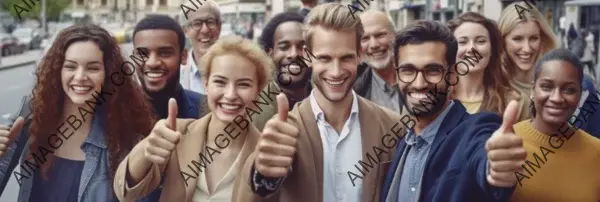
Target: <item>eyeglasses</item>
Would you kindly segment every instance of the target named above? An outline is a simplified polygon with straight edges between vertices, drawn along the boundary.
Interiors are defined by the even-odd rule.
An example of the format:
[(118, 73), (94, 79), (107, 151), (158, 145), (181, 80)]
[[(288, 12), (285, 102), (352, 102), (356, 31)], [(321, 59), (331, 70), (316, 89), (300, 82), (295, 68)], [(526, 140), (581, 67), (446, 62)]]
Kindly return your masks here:
[(218, 25), (219, 21), (215, 19), (208, 19), (204, 20), (196, 20), (192, 21), (189, 25), (195, 30), (199, 30), (205, 25), (210, 29), (216, 29)]
[(402, 67), (396, 68), (397, 74), (399, 80), (405, 83), (409, 83), (413, 82), (416, 78), (419, 72), (422, 73), (426, 81), (430, 83), (435, 84), (439, 83), (443, 78), (444, 73), (444, 69), (441, 67), (430, 66), (425, 68), (421, 70), (408, 66), (410, 67)]

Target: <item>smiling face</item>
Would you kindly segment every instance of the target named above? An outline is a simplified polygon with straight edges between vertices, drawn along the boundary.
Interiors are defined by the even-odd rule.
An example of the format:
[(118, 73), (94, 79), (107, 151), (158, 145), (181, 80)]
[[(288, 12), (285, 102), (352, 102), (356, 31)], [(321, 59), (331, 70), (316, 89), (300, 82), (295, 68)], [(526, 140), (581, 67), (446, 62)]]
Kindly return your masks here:
[[(461, 61), (466, 56), (473, 58), (479, 58), (480, 54), (482, 59), (478, 62), (474, 62), (472, 67), (470, 64), (467, 70), (465, 65), (458, 65), (458, 72), (482, 72), (487, 66), (490, 60), (492, 47), (490, 39), (488, 30), (482, 25), (478, 23), (466, 22), (455, 28), (454, 35), (457, 40), (458, 44), (458, 49), (456, 59), (456, 61)], [(477, 55), (472, 52), (473, 47), (479, 54)]]
[(312, 80), (317, 88), (318, 92), (327, 100), (335, 103), (344, 100), (352, 89), (356, 76), (357, 66), (360, 59), (357, 52), (356, 35), (355, 30), (343, 31), (337, 31), (316, 26), (312, 38), (312, 52), (316, 58), (312, 63), (313, 69), (312, 76)]
[(534, 104), (536, 111), (536, 116), (534, 121), (543, 121), (547, 125), (560, 125), (566, 122), (577, 109), (581, 94), (581, 76), (577, 70), (577, 68), (568, 62), (560, 60), (554, 60), (543, 63), (541, 67), (542, 69), (536, 81), (532, 92)]
[(257, 68), (251, 61), (244, 57), (236, 54), (227, 54), (214, 57), (211, 65), (212, 67), (206, 83), (208, 106), (218, 119), (224, 122), (232, 122), (236, 116), (240, 115), (245, 116), (247, 107), (253, 106), (253, 101), (256, 97), (259, 91), (258, 87)]
[(364, 34), (361, 40), (361, 46), (365, 62), (375, 69), (382, 69), (390, 66), (393, 60), (393, 51), (392, 44), (394, 37), (387, 18), (384, 14), (378, 13), (368, 13), (360, 16), (364, 29)]
[(286, 22), (279, 25), (276, 29), (273, 36), (274, 46), (272, 48), (271, 57), (277, 65), (277, 70), (283, 73), (277, 79), (280, 84), (289, 88), (299, 86), (303, 87), (306, 83), (309, 77), (310, 69), (297, 59), (302, 53), (305, 42), (302, 36), (302, 28), (303, 24), (298, 22)]
[[(139, 50), (143, 51), (148, 57), (144, 65), (140, 68), (138, 68), (138, 75), (142, 83), (142, 85), (148, 92), (157, 92), (163, 89), (170, 82), (179, 82), (179, 80), (175, 78), (179, 71), (181, 61), (186, 61), (187, 54), (180, 52), (180, 48), (177, 34), (173, 31), (169, 30), (145, 30), (137, 32), (134, 38), (134, 47), (136, 51)], [(140, 57), (144, 54), (135, 54)]]
[(65, 53), (65, 61), (61, 69), (61, 81), (63, 90), (68, 98), (66, 100), (78, 105), (81, 104), (85, 104), (85, 100), (94, 100), (93, 96), (96, 92), (100, 92), (105, 78), (105, 71), (103, 59), (103, 53), (95, 42), (87, 41), (85, 42), (75, 42), (68, 47)]
[[(402, 93), (401, 97), (407, 109), (412, 115), (425, 117), (436, 114), (442, 110), (447, 98), (447, 90), (448, 86), (444, 80), (443, 71), (447, 69), (446, 52), (447, 48), (445, 44), (441, 42), (425, 42), (421, 44), (410, 44), (399, 47), (398, 52), (398, 74), (400, 79), (398, 79), (398, 85)], [(415, 70), (420, 70), (423, 72), (417, 72), (415, 77), (410, 75), (414, 75)], [(412, 82), (408, 82), (411, 78), (415, 78)], [(426, 79), (424, 73), (428, 75)]]
[(538, 56), (541, 49), (541, 40), (540, 29), (538, 25), (535, 21), (525, 21), (517, 24), (515, 28), (505, 37), (506, 51), (510, 59), (517, 65), (519, 69), (526, 72), (532, 69), (536, 61)]
[[(188, 23), (185, 27), (185, 33), (188, 39), (190, 39), (192, 45), (196, 51), (200, 54), (204, 54), (219, 38), (221, 31), (221, 24), (218, 17), (209, 6), (201, 6), (194, 12), (190, 12), (188, 16)], [(205, 23), (199, 23), (203, 21)]]

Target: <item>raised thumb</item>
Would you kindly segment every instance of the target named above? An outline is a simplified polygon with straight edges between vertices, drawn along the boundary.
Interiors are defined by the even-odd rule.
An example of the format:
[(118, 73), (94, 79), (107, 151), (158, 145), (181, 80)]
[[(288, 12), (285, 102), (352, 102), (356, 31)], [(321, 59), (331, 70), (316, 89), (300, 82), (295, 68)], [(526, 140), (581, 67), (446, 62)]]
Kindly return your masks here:
[(503, 121), (501, 127), (502, 132), (514, 132), (513, 127), (514, 124), (518, 121), (519, 113), (519, 106), (517, 101), (513, 100), (511, 101), (510, 101), (505, 110), (503, 116)]
[(175, 130), (176, 130), (176, 121), (178, 110), (178, 108), (176, 100), (174, 98), (170, 98), (168, 104), (168, 110), (167, 125), (170, 129)]
[(277, 100), (278, 112), (277, 110), (279, 120), (283, 121), (287, 121), (288, 114), (289, 108), (289, 103), (287, 98), (285, 94), (284, 93), (280, 93), (276, 98)]

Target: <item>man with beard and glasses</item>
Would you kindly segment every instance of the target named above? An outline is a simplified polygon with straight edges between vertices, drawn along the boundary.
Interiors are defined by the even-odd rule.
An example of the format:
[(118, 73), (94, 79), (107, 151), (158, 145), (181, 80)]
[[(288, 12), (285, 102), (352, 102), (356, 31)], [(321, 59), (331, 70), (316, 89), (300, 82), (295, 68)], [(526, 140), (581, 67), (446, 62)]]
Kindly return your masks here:
[(261, 93), (258, 99), (265, 103), (270, 103), (267, 105), (258, 105), (263, 110), (256, 117), (252, 118), (255, 125), (259, 130), (263, 129), (266, 122), (275, 115), (277, 107), (276, 96), (280, 91), (287, 96), (289, 102), (289, 106), (293, 106), (298, 102), (306, 98), (310, 94), (312, 87), (310, 80), (311, 70), (303, 60), (307, 60), (311, 58), (303, 58), (302, 53), (304, 49), (305, 42), (302, 36), (303, 21), (304, 17), (299, 14), (292, 12), (284, 12), (273, 17), (264, 28), (259, 41), (263, 48), (271, 57), (277, 66), (275, 70), (275, 78)]
[(165, 15), (151, 15), (141, 20), (135, 27), (133, 35), (133, 43), (135, 51), (141, 51), (140, 55), (146, 56), (143, 66), (138, 67), (137, 71), (140, 82), (146, 92), (150, 97), (154, 111), (159, 119), (165, 119), (168, 115), (167, 103), (170, 98), (175, 98), (179, 107), (178, 112), (178, 118), (199, 118), (201, 114), (199, 106), (203, 96), (197, 93), (185, 89), (179, 84), (180, 70), (180, 65), (185, 65), (187, 60), (187, 51), (184, 47), (185, 41), (185, 36), (181, 27), (175, 20)]
[(358, 68), (358, 75), (354, 88), (357, 94), (370, 100), (382, 106), (400, 113), (402, 106), (396, 80), (396, 74), (394, 68), (392, 43), (394, 39), (394, 24), (391, 18), (383, 12), (375, 10), (368, 10), (360, 15), (360, 19), (364, 26), (365, 32), (361, 40), (361, 46), (363, 54), (363, 61)]
[(192, 50), (187, 53), (187, 61), (181, 69), (181, 75), (180, 82), (184, 88), (198, 93), (204, 95), (206, 94), (203, 83), (200, 70), (200, 59), (208, 50), (220, 37), (222, 21), (221, 17), (221, 13), (217, 3), (212, 0), (205, 0), (203, 1), (196, 1), (195, 7), (190, 4), (187, 6), (192, 9), (185, 13), (187, 21), (183, 26), (184, 28), (185, 34), (190, 41), (191, 42)]
[(487, 201), (508, 201), (517, 182), (514, 172), (520, 172), (527, 155), (522, 138), (515, 134), (512, 125), (517, 122), (519, 109), (516, 101), (511, 101), (504, 112), (504, 119), (488, 111), (470, 115), (459, 100), (449, 100), (447, 93), (449, 87), (456, 84), (458, 75), (455, 68), (457, 44), (452, 32), (443, 24), (433, 21), (417, 21), (397, 33), (394, 44), (395, 59), (398, 65), (397, 70), (399, 88), (402, 93), (402, 100), (413, 121), (411, 128), (399, 141), (393, 160), (390, 165), (381, 194), (381, 202), (420, 201), (472, 202)]
[[(303, 36), (306, 41), (306, 47), (314, 56), (310, 65), (312, 69), (311, 78), (315, 86), (308, 97), (294, 106), (293, 110), (288, 112), (289, 106), (285, 94), (277, 95), (278, 114), (267, 122), (255, 149), (246, 161), (236, 180), (233, 201), (240, 202), (265, 201), (306, 202), (331, 202), (336, 201), (359, 202), (370, 202), (378, 200), (381, 186), (387, 164), (391, 159), (395, 142), (384, 138), (386, 134), (393, 140), (390, 129), (401, 130), (399, 114), (382, 107), (357, 95), (352, 89), (361, 53), (360, 44), (363, 28), (359, 19), (354, 19), (346, 6), (338, 3), (327, 3), (315, 7), (306, 18)], [(364, 170), (357, 167), (364, 165), (359, 162), (371, 165)]]

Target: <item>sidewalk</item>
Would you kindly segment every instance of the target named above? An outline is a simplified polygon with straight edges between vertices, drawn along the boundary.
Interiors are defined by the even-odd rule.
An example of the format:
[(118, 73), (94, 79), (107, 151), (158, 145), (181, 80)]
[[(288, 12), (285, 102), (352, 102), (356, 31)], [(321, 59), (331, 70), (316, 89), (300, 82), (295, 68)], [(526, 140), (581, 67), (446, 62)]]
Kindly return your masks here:
[(13, 55), (0, 58), (0, 71), (3, 70), (18, 67), (20, 66), (33, 64), (37, 61), (36, 60), (40, 58), (42, 53), (42, 50), (38, 49), (39, 50), (34, 50), (28, 51), (22, 54), (17, 55)]

